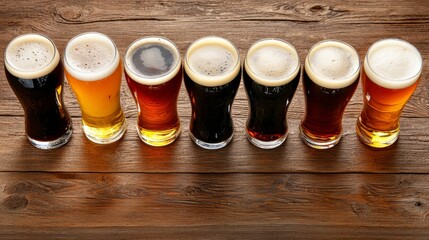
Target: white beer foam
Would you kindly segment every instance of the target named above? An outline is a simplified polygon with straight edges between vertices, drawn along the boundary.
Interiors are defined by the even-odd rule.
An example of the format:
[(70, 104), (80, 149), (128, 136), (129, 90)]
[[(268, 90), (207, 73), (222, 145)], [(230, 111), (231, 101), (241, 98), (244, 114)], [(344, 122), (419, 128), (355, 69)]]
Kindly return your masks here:
[[(141, 84), (148, 85), (158, 85), (166, 82), (172, 79), (179, 71), (181, 67), (180, 53), (175, 44), (169, 40), (165, 38), (161, 37), (145, 37), (137, 40), (132, 43), (128, 48), (125, 55), (125, 70), (128, 75), (135, 81)], [(174, 56), (174, 60), (172, 66), (170, 70), (164, 74), (156, 75), (152, 76), (146, 75), (139, 70), (137, 68), (133, 63), (132, 58), (136, 51), (140, 48), (145, 45), (151, 45), (154, 44), (160, 45), (170, 50)], [(145, 50), (141, 53), (140, 58), (145, 67), (158, 69), (161, 70), (167, 70), (168, 66), (166, 66), (165, 60), (161, 53), (160, 49), (154, 48), (149, 49)]]
[(234, 45), (229, 41), (220, 37), (211, 36), (202, 38), (192, 43), (188, 49), (185, 58), (185, 70), (188, 76), (195, 82), (201, 85), (210, 87), (223, 85), (228, 83), (236, 77), (240, 70), (240, 60), (238, 51)]
[(59, 63), (60, 59), (59, 53), (52, 40), (44, 36), (37, 34), (26, 34), (14, 38), (8, 45), (5, 51), (5, 65), (7, 70), (13, 75), (20, 78), (27, 79), (39, 78), (53, 71)]
[(370, 79), (377, 84), (383, 87), (391, 89), (401, 89), (412, 85), (419, 79), (422, 69), (422, 65), (423, 63), (422, 58), (419, 52), (412, 44), (400, 39), (383, 39), (373, 44), (369, 49), (366, 57), (364, 61), (364, 68), (365, 72)]
[(300, 66), (299, 58), (296, 50), (292, 45), (284, 41), (276, 39), (262, 39), (251, 46), (247, 54), (244, 67), (248, 75), (256, 82), (262, 85), (269, 86), (278, 86), (286, 84), (293, 80), (299, 72)]
[(348, 44), (337, 40), (325, 40), (314, 45), (310, 50), (305, 61), (305, 69), (307, 74), (313, 82), (323, 87), (333, 89), (343, 88), (352, 84), (357, 78), (359, 74), (360, 64), (358, 54), (354, 48)]
[(66, 47), (64, 56), (65, 60), (64, 62), (67, 72), (76, 78), (83, 81), (93, 81), (100, 80), (107, 77), (113, 73), (119, 65), (120, 59), (119, 53), (114, 43), (110, 38), (103, 34), (95, 32), (89, 32), (78, 35), (69, 41)]

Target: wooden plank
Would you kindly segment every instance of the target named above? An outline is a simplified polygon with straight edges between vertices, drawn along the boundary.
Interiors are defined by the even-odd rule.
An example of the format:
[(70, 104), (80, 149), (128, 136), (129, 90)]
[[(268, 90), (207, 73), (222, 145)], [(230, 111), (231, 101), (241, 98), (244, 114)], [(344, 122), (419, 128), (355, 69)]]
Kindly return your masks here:
[[(13, 173), (0, 173), (0, 225), (3, 229), (12, 225), (10, 232), (30, 233), (27, 226), (42, 234), (55, 234), (55, 228), (73, 227), (67, 231), (74, 232), (73, 228), (97, 232), (97, 228), (110, 227), (117, 229), (126, 227), (147, 229), (155, 226), (168, 232), (170, 227), (177, 231), (177, 227), (184, 227), (181, 231), (191, 228), (193, 234), (226, 230), (233, 231), (236, 225), (239, 229), (260, 234), (264, 233), (264, 229), (282, 233), (295, 228), (299, 230), (309, 229), (309, 232), (300, 232), (305, 236), (310, 236), (314, 225), (314, 233), (320, 231), (326, 226), (328, 230), (327, 235), (338, 232), (334, 229), (344, 227), (345, 233), (368, 235), (389, 234), (390, 230), (397, 233), (399, 229), (406, 229), (405, 234), (429, 234), (429, 222), (427, 217), (429, 212), (429, 176), (417, 174), (215, 174), (136, 174), (114, 173), (109, 174)], [(372, 230), (365, 233), (361, 230), (367, 227)], [(380, 232), (374, 228), (381, 228)]]
[(363, 239), (361, 240), (376, 239), (405, 240), (426, 240), (428, 232), (426, 228), (403, 228), (401, 227), (389, 228), (373, 226), (359, 227), (339, 226), (313, 225), (276, 225), (271, 225), (208, 225), (191, 227), (187, 226), (175, 227), (160, 227), (156, 226), (144, 227), (120, 227), (114, 226), (94, 228), (72, 227), (63, 228), (49, 227), (44, 228), (24, 227), (0, 227), (0, 232), (4, 238), (9, 240), (40, 239), (86, 239), (190, 239), (204, 239), (209, 240), (214, 239), (246, 239), (250, 240), (271, 239), (330, 239)]
[(244, 131), (244, 121), (235, 121), (235, 135), (231, 144), (223, 149), (212, 151), (199, 148), (190, 139), (188, 130), (189, 118), (184, 119), (182, 133), (178, 140), (171, 145), (161, 148), (157, 148), (146, 145), (139, 139), (135, 130), (136, 118), (128, 118), (128, 130), (123, 139), (116, 143), (108, 145), (97, 145), (86, 139), (83, 135), (79, 118), (74, 118), (74, 132), (71, 141), (65, 146), (59, 149), (48, 151), (36, 149), (29, 144), (24, 136), (23, 117), (0, 117), (0, 125), (3, 129), (0, 133), (0, 171), (107, 172), (133, 172), (156, 173), (183, 172), (206, 173), (245, 172), (265, 173), (274, 172), (355, 172), (378, 173), (428, 173), (429, 160), (427, 147), (429, 140), (429, 133), (427, 129), (428, 118), (403, 118), (399, 142), (390, 148), (381, 150), (373, 149), (365, 146), (358, 141), (355, 131), (356, 118), (344, 118), (344, 133), (341, 142), (335, 148), (323, 151), (313, 149), (304, 145), (299, 138), (298, 131), (299, 119), (289, 119), (290, 130), (288, 138), (284, 145), (272, 150), (264, 150), (256, 148), (247, 141)]
[[(13, 16), (28, 16), (30, 12), (33, 19), (45, 15), (50, 15), (52, 20), (58, 23), (69, 24), (78, 24), (121, 21), (125, 22), (154, 20), (159, 21), (183, 21), (194, 22), (198, 20), (260, 21), (285, 21), (309, 23), (316, 22), (326, 22), (333, 23), (337, 22), (350, 24), (375, 23), (398, 23), (402, 24), (415, 23), (429, 23), (429, 18), (427, 14), (429, 7), (428, 2), (416, 0), (408, 1), (382, 1), (361, 3), (352, 1), (314, 1), (291, 1), (283, 3), (274, 0), (258, 1), (245, 0), (241, 1), (230, 1), (224, 2), (211, 0), (207, 1), (192, 0), (188, 1), (135, 1), (116, 4), (111, 1), (75, 1), (71, 4), (64, 4), (60, 2), (54, 2), (46, 6), (45, 1), (33, 1), (29, 4), (23, 4), (16, 8), (16, 2), (4, 2), (3, 10)], [(28, 20), (16, 18), (16, 22), (24, 22)], [(41, 11), (34, 11), (35, 7)]]

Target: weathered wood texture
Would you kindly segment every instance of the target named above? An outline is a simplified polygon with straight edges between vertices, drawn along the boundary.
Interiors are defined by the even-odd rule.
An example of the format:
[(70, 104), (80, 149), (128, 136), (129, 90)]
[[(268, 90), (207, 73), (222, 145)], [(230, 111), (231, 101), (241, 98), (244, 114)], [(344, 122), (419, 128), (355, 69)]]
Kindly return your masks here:
[[(13, 236), (19, 227), (41, 228), (54, 232), (54, 236), (73, 236), (77, 229), (88, 228), (84, 232), (103, 234), (104, 228), (111, 227), (110, 231), (130, 227), (147, 229), (153, 227), (166, 230), (157, 234), (167, 238), (177, 238), (167, 228), (172, 227), (184, 227), (179, 232), (185, 237), (196, 237), (206, 231), (214, 235), (200, 235), (198, 237), (209, 238), (227, 237), (234, 232), (235, 226), (243, 237), (254, 239), (266, 238), (271, 235), (279, 237), (283, 233), (292, 233), (291, 237), (315, 234), (328, 238), (333, 237), (341, 231), (345, 233), (358, 233), (362, 230), (354, 227), (368, 228), (368, 232), (376, 231), (378, 235), (396, 233), (398, 238), (408, 234), (420, 237), (429, 235), (429, 223), (426, 219), (429, 212), (428, 200), (429, 196), (428, 175), (340, 174), (331, 175), (319, 174), (137, 174), (111, 173), (107, 174), (87, 173), (48, 174), (44, 173), (4, 173), (0, 176), (1, 182), (0, 187), (4, 190), (0, 195), (3, 200), (0, 206), (0, 229)], [(57, 233), (56, 228), (63, 229), (71, 226), (74, 227)], [(257, 235), (245, 234), (256, 230)], [(146, 231), (142, 231), (140, 237), (145, 236)], [(9, 231), (7, 226), (14, 226)]]
[(242, 59), (251, 44), (260, 38), (283, 38), (296, 46), (302, 62), (310, 46), (323, 39), (340, 39), (353, 45), (362, 59), (368, 47), (381, 38), (395, 37), (407, 40), (418, 48), (424, 59), (423, 73), (418, 88), (402, 113), (400, 140), (389, 149), (375, 150), (360, 144), (355, 133), (355, 123), (363, 104), (360, 85), (345, 112), (343, 140), (331, 150), (320, 151), (304, 146), (298, 136), (298, 125), (304, 113), (304, 100), (300, 83), (288, 114), (290, 133), (285, 145), (273, 150), (259, 150), (247, 141), (243, 132), (248, 110), (246, 93), (241, 85), (232, 109), (236, 132), (232, 143), (223, 150), (209, 151), (196, 147), (189, 138), (188, 128), (190, 113), (189, 99), (182, 85), (178, 107), (183, 126), (182, 135), (175, 143), (164, 148), (153, 148), (142, 143), (135, 132), (136, 108), (124, 80), (121, 94), (129, 129), (120, 142), (107, 146), (95, 145), (84, 138), (81, 128), (79, 107), (66, 81), (65, 103), (74, 120), (74, 133), (71, 142), (58, 150), (44, 151), (31, 147), (25, 138), (23, 112), (5, 78), (4, 69), (0, 68), (0, 239), (91, 239), (95, 236), (114, 239), (146, 238), (165, 239), (285, 239), (289, 238), (354, 239), (380, 238), (397, 239), (427, 239), (429, 235), (429, 143), (429, 8), (429, 1), (412, 0), (348, 1), (210, 1), (191, 0), (187, 1), (0, 1), (0, 46), (2, 53), (8, 42), (16, 35), (31, 32), (39, 32), (52, 37), (61, 53), (70, 38), (84, 31), (101, 31), (114, 39), (122, 56), (131, 42), (142, 36), (161, 35), (173, 40), (183, 54), (191, 42), (203, 36), (216, 35), (230, 39), (239, 48)]

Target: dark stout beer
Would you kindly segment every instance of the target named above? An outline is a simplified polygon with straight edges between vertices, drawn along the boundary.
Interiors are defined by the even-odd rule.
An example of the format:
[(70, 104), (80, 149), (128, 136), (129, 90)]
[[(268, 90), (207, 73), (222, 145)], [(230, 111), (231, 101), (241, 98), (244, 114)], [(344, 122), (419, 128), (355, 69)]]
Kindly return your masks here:
[(247, 119), (246, 130), (248, 140), (253, 144), (258, 147), (266, 149), (274, 148), (282, 144), (287, 137), (288, 129), (286, 114), (299, 82), (300, 74), (300, 66), (298, 54), (293, 46), (288, 43), (281, 40), (273, 39), (264, 39), (253, 44), (250, 48), (245, 59), (243, 70), (243, 79), (249, 102), (249, 115)]
[(185, 67), (184, 82), (191, 101), (192, 111), (190, 126), (190, 131), (191, 137), (195, 143), (201, 147), (209, 149), (215, 149), (225, 147), (231, 140), (234, 132), (233, 123), (231, 116), (231, 107), (240, 83), (241, 73), (239, 54), (235, 46), (227, 40), (219, 37), (206, 37), (196, 41), (189, 47), (185, 56)]
[(25, 126), (27, 138), (35, 147), (43, 149), (50, 149), (57, 148), (65, 144), (69, 141), (72, 131), (72, 124), (71, 119), (64, 105), (63, 98), (63, 83), (64, 79), (63, 70), (58, 50), (54, 44), (49, 38), (36, 34), (29, 34), (19, 36), (12, 40), (7, 47), (5, 53), (5, 71), (8, 82), (18, 98), (25, 112)]

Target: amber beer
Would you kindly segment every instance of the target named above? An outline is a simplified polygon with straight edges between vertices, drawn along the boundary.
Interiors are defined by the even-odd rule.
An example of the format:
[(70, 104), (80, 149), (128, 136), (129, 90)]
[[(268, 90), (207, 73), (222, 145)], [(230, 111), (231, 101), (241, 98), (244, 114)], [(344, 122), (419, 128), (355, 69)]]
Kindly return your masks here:
[(243, 79), (250, 107), (246, 127), (246, 135), (248, 140), (257, 147), (265, 149), (271, 149), (279, 146), (286, 140), (288, 133), (288, 128), (286, 116), (288, 108), (296, 91), (300, 76), (300, 64), (297, 52), (292, 45), (284, 41), (277, 39), (263, 39), (253, 44), (248, 51), (245, 59), (243, 71)]
[(300, 136), (303, 142), (312, 147), (318, 149), (326, 149), (334, 147), (341, 140), (342, 128), (342, 120), (343, 114), (348, 103), (352, 97), (358, 85), (360, 64), (358, 54), (354, 48), (346, 43), (336, 40), (325, 40), (314, 45), (310, 50), (305, 60), (305, 69), (303, 79), (303, 86), (306, 105), (306, 112), (300, 126)]
[(402, 110), (416, 88), (419, 81), (423, 65), (421, 56), (418, 50), (412, 45), (404, 40), (396, 39), (384, 39), (375, 43), (369, 48), (364, 61), (364, 65), (362, 73), (362, 85), (364, 100), (364, 105), (356, 127), (358, 138), (365, 144), (377, 148), (383, 148), (392, 145), (398, 138), (400, 126), (400, 117)]
[(198, 146), (208, 149), (218, 149), (226, 146), (232, 140), (234, 129), (231, 114), (231, 107), (240, 83), (241, 71), (239, 53), (236, 47), (229, 41), (223, 38), (217, 37), (204, 37), (192, 43), (185, 54), (184, 65), (184, 82), (191, 102), (192, 112), (190, 124), (190, 135), (192, 139)]
[(44, 149), (54, 149), (62, 146), (68, 142), (72, 133), (72, 121), (64, 105), (63, 96), (63, 89), (64, 75), (59, 53), (53, 41), (47, 37), (37, 34), (25, 34), (15, 38), (8, 44), (4, 55), (5, 71), (6, 77), (12, 89), (18, 98), (25, 112), (25, 126), (27, 138), (31, 144), (37, 148)]
[(137, 40), (131, 44), (126, 52), (124, 60), (125, 71), (125, 75), (128, 85), (137, 105), (138, 113), (138, 119), (137, 130), (139, 135), (143, 142), (153, 146), (164, 146), (173, 142), (180, 134), (180, 122), (177, 110), (177, 102), (182, 80), (182, 75), (181, 60), (179, 51), (175, 44), (166, 38), (158, 37), (146, 37)]
[(125, 118), (120, 103), (120, 90), (122, 74), (122, 68), (119, 53), (114, 43), (110, 38), (103, 34), (94, 32), (89, 32), (78, 35), (69, 41), (66, 47), (64, 57), (65, 73), (69, 83), (78, 100), (82, 114), (83, 129), (85, 134), (88, 139), (96, 143), (105, 144), (114, 142), (120, 139), (123, 135), (125, 131)]

